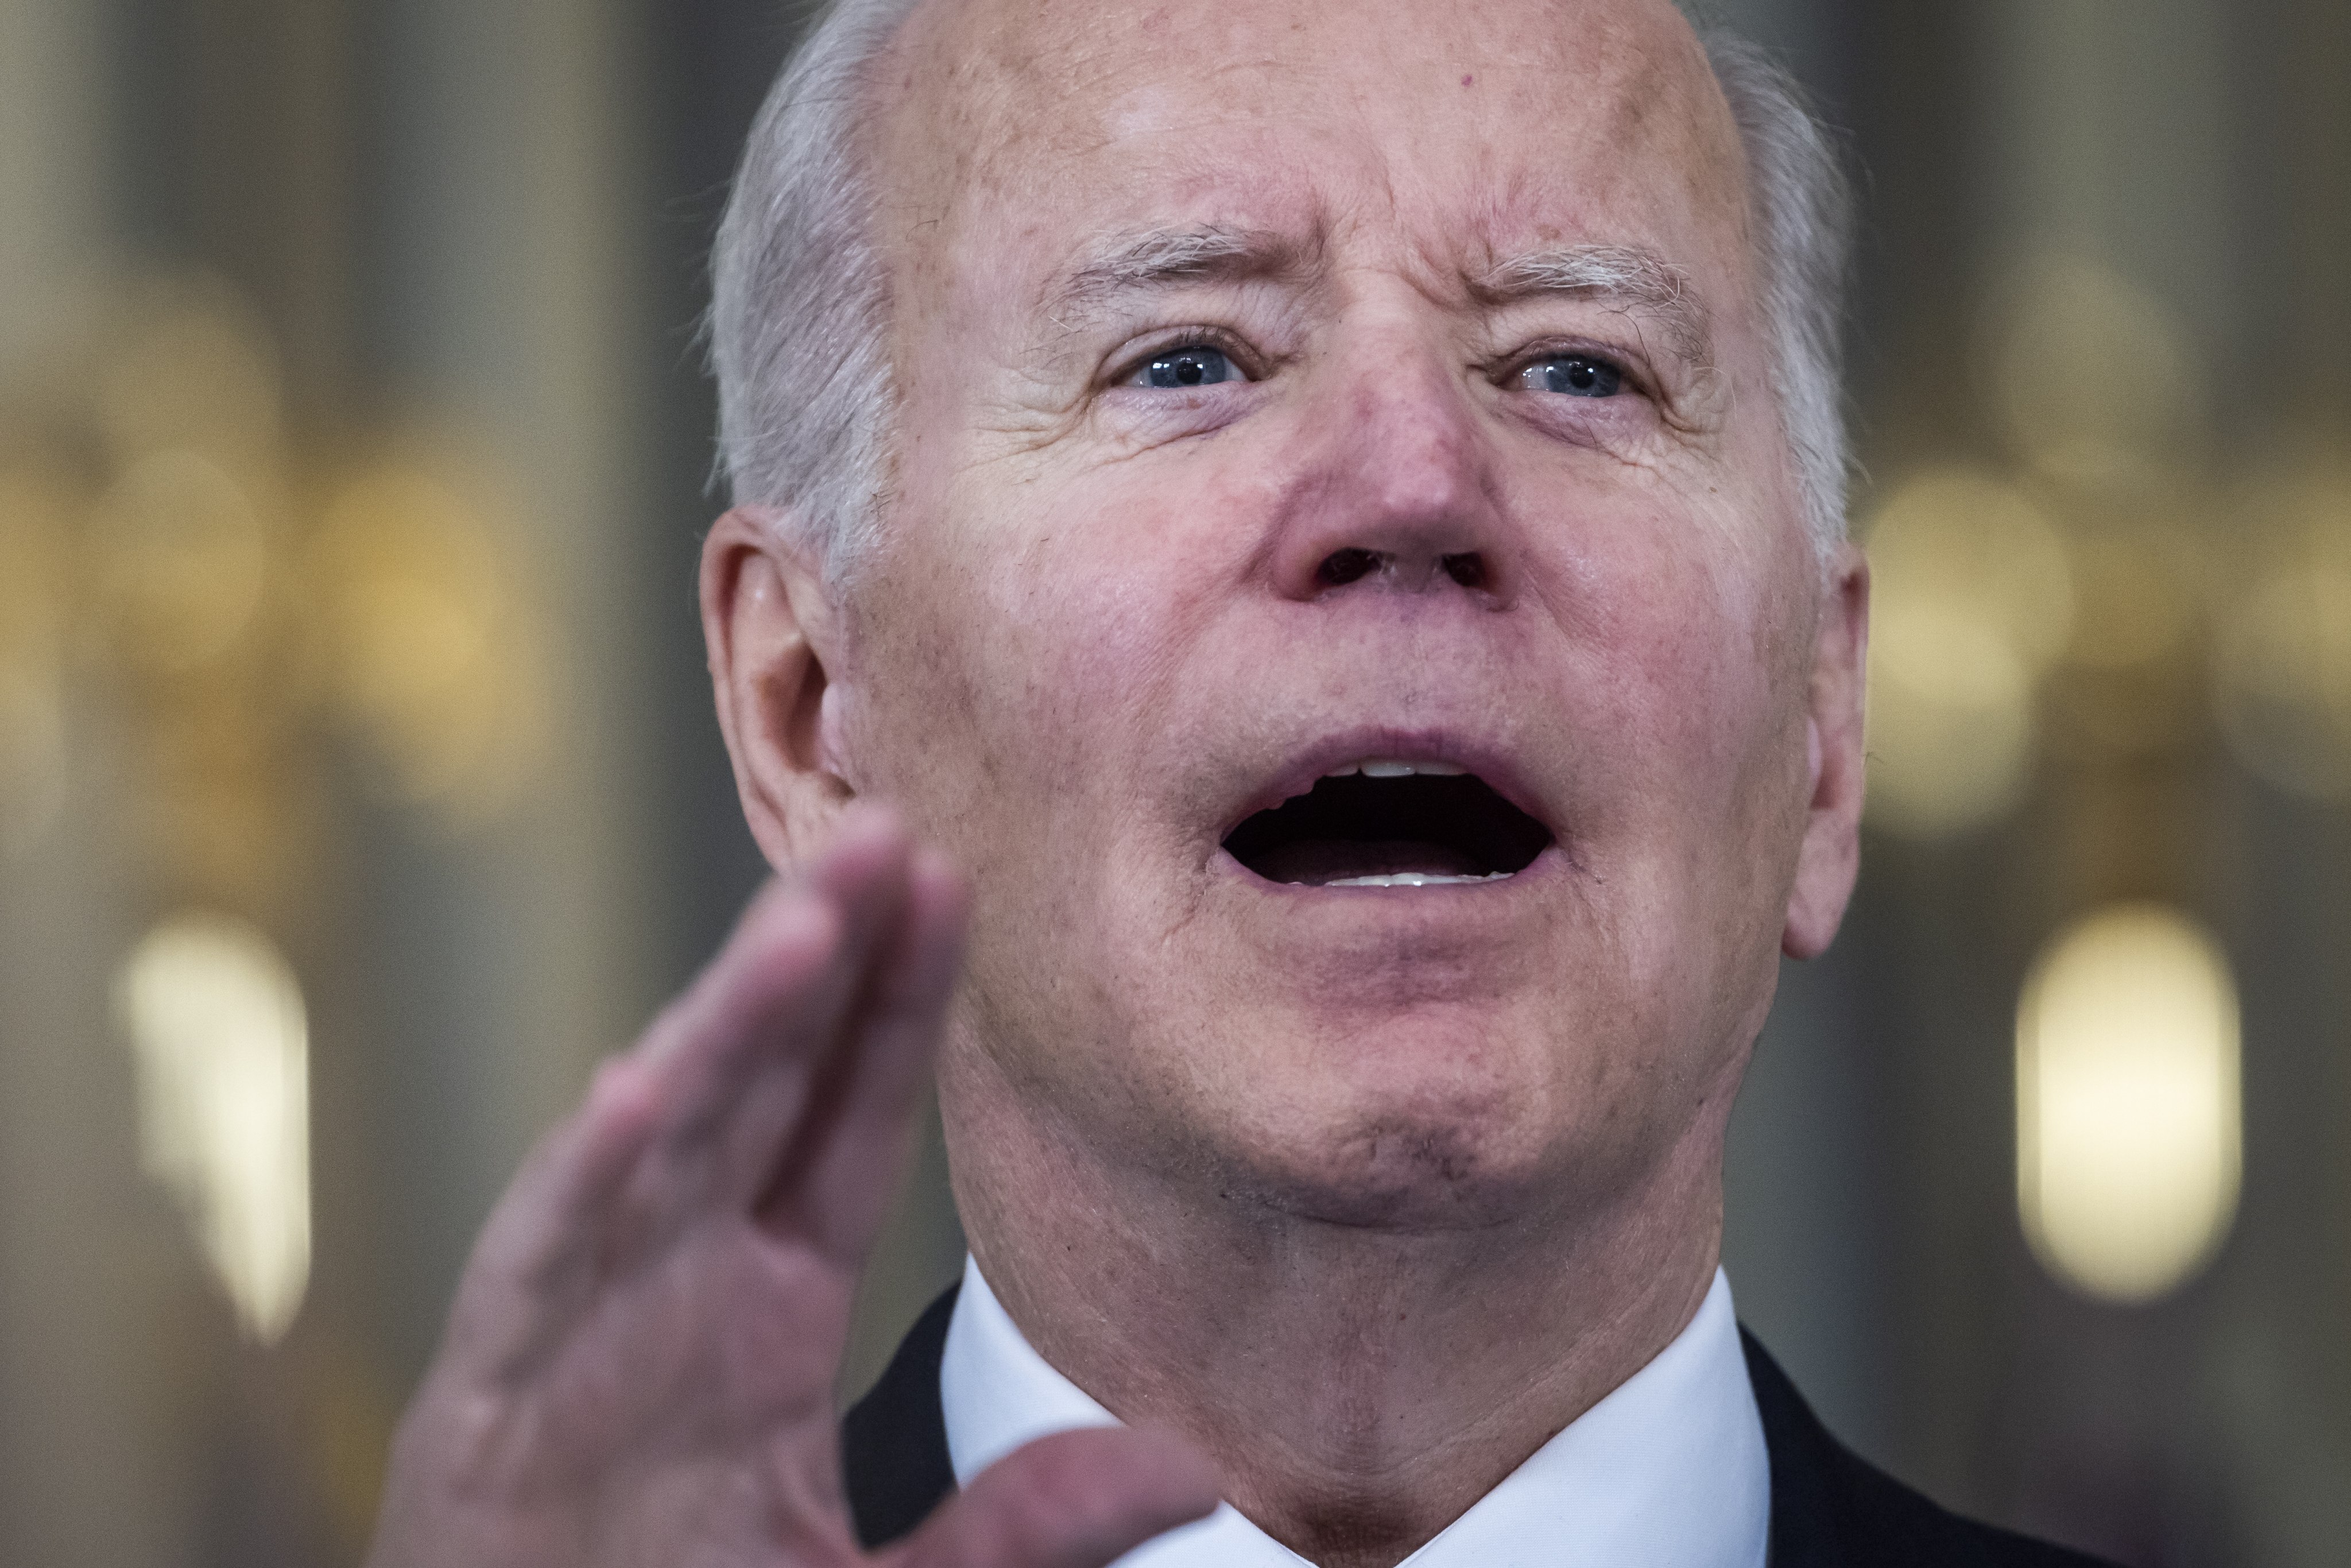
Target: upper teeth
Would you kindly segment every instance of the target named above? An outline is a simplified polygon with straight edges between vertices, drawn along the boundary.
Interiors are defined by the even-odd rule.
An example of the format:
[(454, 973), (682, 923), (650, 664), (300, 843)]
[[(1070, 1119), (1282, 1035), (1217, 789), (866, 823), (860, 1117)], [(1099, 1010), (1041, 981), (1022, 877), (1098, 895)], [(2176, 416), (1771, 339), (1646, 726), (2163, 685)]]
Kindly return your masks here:
[(1430, 761), (1408, 761), (1387, 759), (1365, 759), (1329, 772), (1325, 777), (1341, 778), (1360, 774), (1368, 778), (1389, 779), (1421, 775), (1437, 776), (1459, 776), (1467, 772), (1466, 768), (1447, 763)]

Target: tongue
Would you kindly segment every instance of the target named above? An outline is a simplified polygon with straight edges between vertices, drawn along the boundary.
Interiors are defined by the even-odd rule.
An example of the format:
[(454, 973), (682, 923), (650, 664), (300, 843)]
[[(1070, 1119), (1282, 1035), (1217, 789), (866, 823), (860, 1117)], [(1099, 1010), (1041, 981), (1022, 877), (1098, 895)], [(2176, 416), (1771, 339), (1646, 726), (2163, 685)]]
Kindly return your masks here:
[(1293, 841), (1267, 850), (1256, 869), (1271, 881), (1320, 886), (1343, 881), (1411, 873), (1447, 877), (1478, 877), (1485, 869), (1462, 852), (1425, 841), (1308, 839)]

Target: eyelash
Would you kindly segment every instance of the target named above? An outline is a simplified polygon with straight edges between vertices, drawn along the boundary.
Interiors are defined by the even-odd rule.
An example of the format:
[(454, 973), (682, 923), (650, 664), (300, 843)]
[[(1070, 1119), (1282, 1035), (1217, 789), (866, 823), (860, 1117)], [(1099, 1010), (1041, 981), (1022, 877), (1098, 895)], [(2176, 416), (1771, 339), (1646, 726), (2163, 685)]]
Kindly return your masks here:
[(1646, 397), (1654, 397), (1654, 388), (1643, 370), (1626, 356), (1583, 342), (1567, 341), (1542, 345), (1521, 350), (1502, 362), (1491, 378), (1498, 386), (1506, 387), (1528, 371), (1549, 361), (1574, 359), (1586, 360), (1613, 369), (1622, 379), (1625, 389)]
[(1176, 329), (1115, 362), (1104, 381), (1109, 388), (1122, 387), (1153, 362), (1189, 348), (1211, 349), (1225, 355), (1242, 373), (1248, 384), (1262, 381), (1267, 367), (1262, 360), (1234, 334), (1220, 329), (1196, 326)]
[[(1230, 330), (1212, 327), (1192, 326), (1172, 330), (1117, 361), (1105, 379), (1106, 387), (1121, 388), (1152, 362), (1189, 348), (1208, 348), (1226, 355), (1245, 377), (1245, 385), (1261, 382), (1269, 370), (1263, 359)], [(1579, 358), (1607, 365), (1622, 377), (1625, 389), (1654, 400), (1656, 391), (1646, 372), (1628, 357), (1583, 341), (1568, 340), (1539, 345), (1520, 350), (1488, 374), (1496, 386), (1505, 387), (1531, 368), (1553, 360)]]

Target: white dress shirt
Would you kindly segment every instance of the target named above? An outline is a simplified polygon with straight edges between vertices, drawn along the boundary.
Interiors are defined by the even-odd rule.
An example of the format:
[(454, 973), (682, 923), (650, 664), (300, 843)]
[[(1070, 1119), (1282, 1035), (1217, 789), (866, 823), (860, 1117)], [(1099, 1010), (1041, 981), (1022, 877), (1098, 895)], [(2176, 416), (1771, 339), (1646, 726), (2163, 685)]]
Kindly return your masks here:
[[(1405, 1560), (1407, 1568), (1764, 1568), (1769, 1530), (1769, 1466), (1761, 1421), (1743, 1357), (1728, 1280), (1719, 1270), (1692, 1322), (1646, 1365), (1548, 1441), (1470, 1509)], [(991, 1463), (1035, 1438), (1067, 1429), (1117, 1425), (1117, 1419), (1040, 1357), (1011, 1320), (969, 1260), (943, 1350), (940, 1389), (949, 1455), (958, 1485), (966, 1486)], [(1122, 1559), (1117, 1568), (1300, 1568), (1305, 1562), (1226, 1504), (1210, 1517), (1159, 1537)]]

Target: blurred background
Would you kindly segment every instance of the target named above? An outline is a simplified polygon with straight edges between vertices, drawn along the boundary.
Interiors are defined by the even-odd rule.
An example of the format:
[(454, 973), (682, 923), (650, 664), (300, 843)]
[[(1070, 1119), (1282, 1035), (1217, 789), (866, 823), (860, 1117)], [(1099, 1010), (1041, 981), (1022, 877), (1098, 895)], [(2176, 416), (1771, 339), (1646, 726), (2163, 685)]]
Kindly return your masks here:
[[(711, 949), (759, 874), (712, 717), (692, 596), (714, 418), (694, 336), (705, 255), (741, 135), (800, 16), (756, 0), (0, 0), (0, 1562), (68, 1568), (346, 1565), (362, 1551), (391, 1425), (429, 1354), (469, 1239), (527, 1145)], [(1715, 13), (1781, 49), (1845, 133), (1866, 179), (1851, 392), (1865, 472), (1855, 515), (1877, 562), (1871, 817), (1863, 888), (1834, 953), (1790, 973), (1734, 1127), (1727, 1251), (1742, 1311), (1849, 1442), (1948, 1502), (2149, 1567), (2351, 1563), (2351, 6), (2326, 0), (1722, 0)], [(925, 1156), (870, 1281), (851, 1392), (960, 1257), (935, 1148)]]

